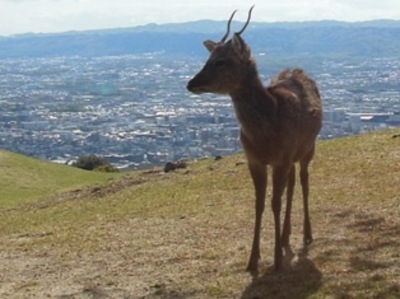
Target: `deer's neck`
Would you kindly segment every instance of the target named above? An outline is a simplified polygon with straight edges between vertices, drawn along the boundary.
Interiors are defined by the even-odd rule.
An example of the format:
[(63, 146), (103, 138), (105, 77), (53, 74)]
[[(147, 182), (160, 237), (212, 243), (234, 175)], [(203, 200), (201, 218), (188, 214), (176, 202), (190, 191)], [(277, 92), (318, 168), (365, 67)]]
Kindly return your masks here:
[(233, 102), (237, 117), (241, 125), (243, 133), (251, 134), (251, 132), (255, 132), (259, 129), (263, 128), (267, 130), (273, 126), (276, 112), (276, 107), (277, 105), (275, 97), (269, 93), (262, 83), (255, 65), (251, 60), (247, 69), (243, 74), (242, 81), (238, 84), (238, 88), (230, 94)]

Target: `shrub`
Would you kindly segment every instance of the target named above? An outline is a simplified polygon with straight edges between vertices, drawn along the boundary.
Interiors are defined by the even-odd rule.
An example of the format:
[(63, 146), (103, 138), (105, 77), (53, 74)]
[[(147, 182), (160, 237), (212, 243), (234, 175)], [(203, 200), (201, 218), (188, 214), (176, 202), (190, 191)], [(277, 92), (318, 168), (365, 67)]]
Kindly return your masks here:
[(72, 164), (72, 166), (83, 169), (88, 170), (93, 170), (105, 172), (116, 172), (119, 170), (118, 169), (109, 163), (102, 157), (97, 156), (93, 154), (91, 155), (86, 155), (79, 157), (77, 161)]
[(164, 167), (164, 172), (168, 172), (173, 171), (177, 169), (183, 169), (187, 168), (187, 163), (186, 163), (182, 161), (179, 161), (175, 163), (173, 162), (167, 162)]

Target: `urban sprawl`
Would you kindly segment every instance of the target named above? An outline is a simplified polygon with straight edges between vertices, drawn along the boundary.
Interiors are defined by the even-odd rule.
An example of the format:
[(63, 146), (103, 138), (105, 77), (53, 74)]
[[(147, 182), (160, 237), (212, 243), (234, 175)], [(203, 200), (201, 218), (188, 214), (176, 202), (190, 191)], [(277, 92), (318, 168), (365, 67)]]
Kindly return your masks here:
[[(0, 148), (14, 151), (39, 158), (68, 163), (83, 155), (94, 154), (105, 157), (109, 162), (121, 168), (139, 168), (187, 158), (191, 159), (212, 156), (233, 154), (241, 150), (238, 125), (230, 99), (226, 96), (205, 95), (199, 96), (190, 94), (186, 89), (186, 83), (200, 68), (203, 62), (200, 58), (173, 59), (154, 54), (94, 58), (66, 57), (39, 59), (8, 59), (0, 61)], [(324, 105), (324, 124), (319, 139), (342, 137), (400, 125), (400, 90), (397, 85), (400, 80), (400, 60), (387, 58), (361, 61), (340, 61), (326, 60), (309, 71), (320, 87)], [(265, 83), (274, 75), (267, 67), (259, 64)]]

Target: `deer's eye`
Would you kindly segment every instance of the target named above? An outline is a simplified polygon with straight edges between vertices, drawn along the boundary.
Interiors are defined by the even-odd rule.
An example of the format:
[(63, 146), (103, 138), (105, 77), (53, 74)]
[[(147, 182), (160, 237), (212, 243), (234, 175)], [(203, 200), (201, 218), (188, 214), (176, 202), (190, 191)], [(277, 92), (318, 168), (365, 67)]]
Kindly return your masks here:
[(215, 62), (215, 66), (218, 67), (222, 67), (226, 65), (226, 61), (224, 60), (218, 60)]

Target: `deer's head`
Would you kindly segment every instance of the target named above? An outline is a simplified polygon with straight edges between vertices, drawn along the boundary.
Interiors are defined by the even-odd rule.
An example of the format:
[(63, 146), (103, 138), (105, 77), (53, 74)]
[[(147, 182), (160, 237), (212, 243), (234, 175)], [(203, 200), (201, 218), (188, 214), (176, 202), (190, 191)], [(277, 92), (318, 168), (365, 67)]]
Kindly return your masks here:
[(190, 80), (187, 86), (188, 90), (194, 93), (213, 93), (226, 94), (235, 90), (244, 75), (243, 71), (250, 60), (251, 56), (251, 51), (242, 38), (241, 35), (243, 33), (250, 21), (252, 10), (254, 6), (252, 6), (249, 11), (247, 20), (244, 26), (239, 32), (235, 32), (233, 36), (229, 41), (225, 42), (229, 34), (231, 23), (236, 11), (233, 12), (228, 22), (227, 31), (223, 38), (218, 43), (207, 39), (204, 43), (204, 46), (209, 50), (210, 56), (204, 66), (194, 78)]

